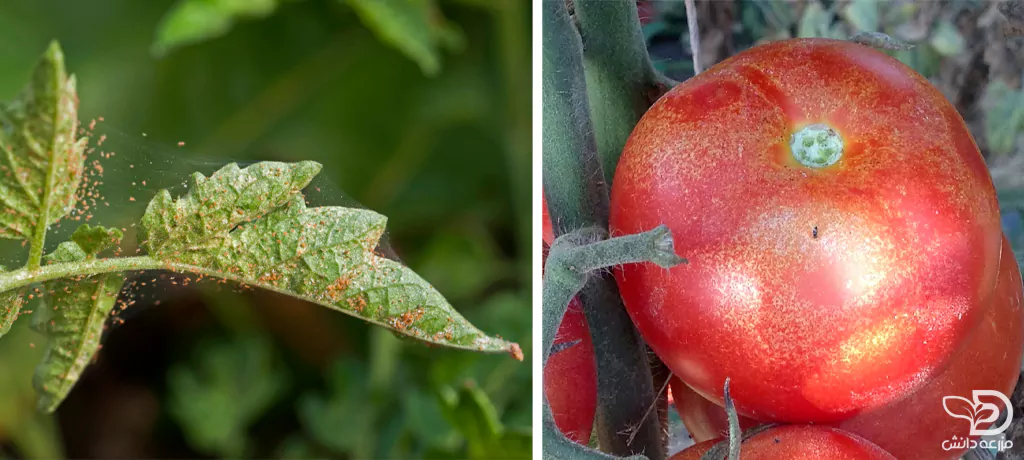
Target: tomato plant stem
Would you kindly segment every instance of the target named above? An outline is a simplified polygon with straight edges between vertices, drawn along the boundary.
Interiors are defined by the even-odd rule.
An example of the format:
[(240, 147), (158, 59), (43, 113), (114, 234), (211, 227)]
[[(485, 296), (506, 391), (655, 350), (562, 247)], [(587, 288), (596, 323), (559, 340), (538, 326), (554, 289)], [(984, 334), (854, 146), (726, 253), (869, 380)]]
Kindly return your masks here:
[[(619, 359), (602, 362), (598, 357), (598, 407), (596, 415), (599, 442), (604, 450), (620, 455), (642, 452), (654, 459), (665, 458), (665, 448), (661, 440), (658, 418), (646, 417), (654, 402), (653, 391), (651, 373), (642, 342), (627, 316), (624, 322), (619, 316), (625, 312), (612, 279), (593, 277), (593, 272), (621, 264), (651, 262), (666, 268), (686, 262), (675, 254), (671, 233), (664, 225), (647, 232), (608, 239), (603, 228), (591, 227), (572, 232), (556, 239), (549, 254), (543, 282), (543, 362), (547, 363), (559, 325), (571, 299), (579, 292), (593, 337), (603, 336), (606, 345), (640, 352), (623, 359), (617, 355), (611, 355)], [(634, 412), (631, 405), (628, 412), (622, 410), (622, 401), (648, 400), (649, 404)], [(545, 418), (550, 412), (549, 406), (545, 403)], [(600, 349), (595, 346), (595, 355), (600, 356)], [(561, 443), (564, 437), (559, 433), (557, 442)], [(609, 305), (613, 308), (595, 308)], [(642, 394), (647, 389), (651, 394)]]
[[(598, 156), (584, 74), (583, 43), (569, 16), (565, 2), (558, 0), (542, 1), (543, 37), (542, 95), (543, 105), (542, 159), (545, 195), (556, 236), (587, 227), (606, 230), (609, 216), (609, 196), (604, 172)], [(657, 419), (643, 421), (643, 414), (655, 400), (652, 376), (645, 349), (619, 297), (616, 284), (608, 272), (596, 276), (571, 278), (551, 284), (560, 284), (561, 293), (544, 299), (544, 333), (546, 357), (571, 295), (583, 287), (580, 297), (589, 325), (603, 325), (591, 329), (598, 375), (598, 402), (595, 433), (602, 451), (622, 456), (643, 452), (655, 460), (665, 458), (665, 449)], [(547, 264), (551, 271), (551, 260), (556, 258), (554, 249)], [(549, 289), (546, 275), (545, 292)], [(568, 441), (559, 436), (557, 442)]]
[(627, 139), (636, 124), (652, 103), (672, 86), (653, 68), (642, 31), (635, 0), (577, 0), (574, 5), (583, 44), (583, 58), (588, 96), (599, 158), (601, 162), (606, 183), (611, 184), (617, 162)]

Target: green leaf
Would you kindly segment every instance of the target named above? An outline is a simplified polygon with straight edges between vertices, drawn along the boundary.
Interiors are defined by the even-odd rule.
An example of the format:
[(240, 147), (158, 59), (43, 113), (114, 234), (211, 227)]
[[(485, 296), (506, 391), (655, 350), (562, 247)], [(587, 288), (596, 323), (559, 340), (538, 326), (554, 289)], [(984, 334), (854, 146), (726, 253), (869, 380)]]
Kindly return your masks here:
[(53, 412), (69, 393), (99, 348), (105, 320), (115, 303), (125, 279), (118, 273), (99, 275), (78, 280), (64, 279), (45, 283), (44, 287), (47, 292), (44, 302), (33, 315), (33, 327), (51, 339), (41, 363), (37, 366), (33, 382), (40, 396), (39, 408), (46, 412)]
[(77, 137), (78, 120), (77, 113), (78, 101), (75, 78), (66, 74), (63, 54), (58, 44), (53, 42), (36, 66), (29, 83), (12, 102), (0, 106), (0, 238), (30, 240), (41, 256), (43, 238), (48, 227), (67, 215), (77, 202), (76, 193), (82, 180), (86, 139)]
[(111, 247), (118, 245), (123, 237), (122, 231), (115, 228), (108, 228), (100, 226), (91, 226), (87, 224), (83, 224), (72, 234), (71, 238), (89, 257), (93, 257), (100, 252)]
[(19, 316), (21, 308), (24, 303), (24, 289), (18, 289), (0, 293), (0, 338), (9, 332), (14, 323)]
[(817, 1), (815, 0), (808, 3), (804, 9), (798, 28), (798, 37), (803, 38), (827, 37), (830, 26), (833, 20), (832, 15)]
[(175, 48), (204, 41), (225, 35), (237, 19), (265, 18), (275, 11), (279, 4), (279, 0), (179, 0), (165, 15), (157, 29), (157, 34), (150, 52), (159, 57)]
[(984, 127), (988, 148), (993, 152), (999, 154), (1007, 154), (1014, 150), (1017, 138), (1024, 125), (1024, 92), (1011, 88), (997, 78), (987, 85), (983, 98), (983, 107), (985, 107)]
[(197, 351), (194, 365), (177, 364), (171, 370), (168, 378), (170, 412), (183, 429), (190, 444), (207, 453), (237, 459), (245, 454), (247, 428), (282, 396), (288, 385), (287, 373), (279, 366), (271, 344), (259, 337), (246, 337), (238, 340), (206, 346)]
[(442, 389), (440, 394), (445, 417), (467, 438), (470, 459), (529, 458), (531, 450), (530, 436), (527, 431), (507, 430), (498, 416), (497, 411), (486, 394), (472, 382), (468, 382), (456, 392), (450, 388)]
[(365, 25), (371, 29), (379, 38), (404, 54), (419, 65), (424, 74), (431, 76), (436, 75), (440, 69), (440, 47), (458, 48), (462, 46), (462, 34), (447, 24), (433, 0), (348, 0), (347, 3), (353, 7)]
[(307, 394), (300, 398), (298, 408), (299, 417), (307, 432), (317, 441), (335, 452), (353, 454), (352, 457), (363, 458), (373, 452), (375, 436), (374, 427), (377, 420), (377, 408), (367, 396), (370, 392), (366, 376), (368, 372), (364, 363), (344, 359), (334, 365), (329, 377), (331, 391), (329, 395)]
[(373, 252), (384, 231), (386, 218), (370, 210), (335, 207), (307, 208), (300, 190), (320, 169), (319, 164), (310, 162), (294, 164), (266, 162), (240, 169), (232, 163), (208, 178), (196, 174), (187, 196), (174, 201), (166, 190), (151, 202), (142, 222), (143, 245), (154, 259), (167, 263), (167, 269), (203, 273), (290, 295), (344, 312), (411, 337), (436, 344), (481, 351), (506, 351), (522, 358), (518, 345), (486, 336), (457, 313), (437, 291), (407, 267)]
[(314, 162), (304, 162), (292, 164), (264, 162), (241, 169), (234, 163), (227, 165), (209, 178), (197, 173), (193, 175), (188, 194), (175, 202), (168, 190), (162, 190), (149, 204), (141, 222), (140, 245), (152, 255), (171, 255), (209, 244), (223, 237), (237, 225), (253, 220), (281, 206), (294, 196), (301, 196), (301, 190), (321, 171), (321, 165)]
[(94, 227), (86, 224), (79, 227), (73, 234), (70, 241), (62, 242), (55, 251), (43, 258), (48, 264), (78, 262), (93, 258), (100, 252), (119, 243), (124, 235), (120, 230), (107, 228), (100, 226)]
[(877, 0), (854, 0), (842, 10), (844, 18), (858, 31), (865, 32), (875, 32), (879, 30), (879, 4)]
[(960, 54), (965, 50), (966, 44), (965, 40), (958, 29), (948, 20), (942, 20), (938, 22), (929, 42), (934, 49), (942, 56), (954, 56)]

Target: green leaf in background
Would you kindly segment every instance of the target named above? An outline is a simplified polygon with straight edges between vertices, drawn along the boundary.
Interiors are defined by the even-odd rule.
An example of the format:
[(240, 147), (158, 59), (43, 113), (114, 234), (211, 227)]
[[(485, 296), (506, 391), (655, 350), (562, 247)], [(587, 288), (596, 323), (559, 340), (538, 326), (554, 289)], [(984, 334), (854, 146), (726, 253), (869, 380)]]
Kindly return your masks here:
[(798, 27), (798, 37), (802, 38), (829, 37), (828, 32), (833, 19), (833, 15), (826, 11), (824, 7), (817, 0), (813, 0), (805, 6)]
[(455, 451), (461, 439), (458, 433), (446, 419), (439, 406), (438, 400), (420, 389), (414, 387), (402, 394), (402, 410), (406, 427), (415, 437), (426, 443), (427, 447), (442, 451)]
[(303, 396), (299, 401), (298, 412), (303, 425), (316, 441), (335, 452), (351, 454), (353, 458), (369, 458), (374, 451), (376, 438), (374, 427), (378, 417), (377, 407), (371, 399), (366, 397), (369, 391), (367, 378), (368, 370), (363, 363), (350, 360), (342, 360), (335, 364), (328, 376), (330, 393), (326, 395), (311, 393)]
[(86, 138), (77, 139), (78, 119), (77, 113), (78, 99), (74, 76), (68, 76), (65, 70), (63, 54), (57, 42), (52, 42), (36, 66), (30, 81), (14, 101), (0, 106), (0, 206), (0, 238), (28, 240), (40, 256), (47, 228), (68, 214), (76, 203), (76, 193), (82, 180)]
[(39, 339), (38, 335), (31, 331), (27, 323), (23, 321), (14, 327), (0, 344), (0, 392), (3, 396), (0, 400), (0, 437), (5, 445), (12, 445), (20, 455), (16, 458), (37, 459), (58, 459), (65, 458), (57, 424), (54, 416), (37, 410), (37, 396), (30, 379), (26, 378), (43, 355), (43, 347), (33, 346)]
[(457, 391), (450, 388), (442, 388), (439, 395), (442, 401), (443, 410), (446, 417), (466, 438), (469, 446), (469, 453), (471, 459), (529, 458), (531, 450), (530, 436), (528, 431), (508, 430), (502, 423), (494, 406), (486, 394), (472, 382), (467, 382)]
[(929, 42), (932, 47), (942, 56), (954, 56), (964, 52), (966, 45), (965, 40), (955, 25), (948, 20), (941, 20), (936, 24)]
[(0, 293), (0, 338), (9, 332), (12, 326), (17, 319), (24, 302), (24, 289), (18, 289)]
[(986, 88), (983, 97), (983, 107), (986, 107), (984, 121), (984, 128), (987, 142), (989, 149), (998, 154), (1007, 154), (1013, 151), (1018, 134), (1024, 124), (1024, 92), (1011, 88), (1000, 80), (995, 79)]
[(69, 393), (99, 348), (105, 320), (113, 307), (124, 281), (120, 274), (105, 274), (76, 280), (72, 279), (45, 282), (46, 298), (33, 315), (33, 328), (49, 337), (49, 342), (45, 355), (37, 367), (33, 381), (39, 395), (39, 408), (46, 412), (53, 412)]
[(423, 72), (430, 77), (440, 72), (441, 62), (440, 50), (442, 46), (453, 48), (461, 48), (462, 34), (446, 22), (434, 0), (344, 0), (353, 7), (365, 25), (371, 29), (381, 40), (395, 48), (417, 63)]
[(857, 31), (874, 32), (879, 31), (879, 4), (877, 0), (854, 0), (841, 11), (844, 17)]
[(308, 162), (293, 164), (266, 162), (240, 169), (234, 164), (228, 165), (209, 178), (196, 174), (187, 195), (175, 201), (165, 189), (150, 204), (142, 221), (143, 244), (155, 259), (168, 263), (168, 269), (203, 273), (290, 295), (344, 312), (416, 339), (447, 346), (479, 351), (506, 351), (521, 359), (519, 345), (485, 335), (456, 312), (442, 295), (409, 268), (373, 252), (385, 229), (386, 218), (370, 210), (335, 207), (307, 208), (300, 190), (320, 169), (319, 164)]
[(265, 338), (247, 336), (197, 349), (195, 361), (190, 364), (178, 364), (170, 370), (168, 381), (170, 395), (169, 408), (172, 415), (179, 423), (192, 445), (209, 454), (235, 458), (243, 456), (246, 450), (247, 428), (277, 400), (283, 395), (289, 384), (288, 372), (282, 372), (272, 346)]
[(264, 18), (273, 13), (278, 6), (279, 0), (179, 0), (165, 15), (158, 28), (151, 52), (157, 56), (162, 56), (175, 48), (204, 41), (221, 36), (227, 33), (236, 20), (243, 19)]

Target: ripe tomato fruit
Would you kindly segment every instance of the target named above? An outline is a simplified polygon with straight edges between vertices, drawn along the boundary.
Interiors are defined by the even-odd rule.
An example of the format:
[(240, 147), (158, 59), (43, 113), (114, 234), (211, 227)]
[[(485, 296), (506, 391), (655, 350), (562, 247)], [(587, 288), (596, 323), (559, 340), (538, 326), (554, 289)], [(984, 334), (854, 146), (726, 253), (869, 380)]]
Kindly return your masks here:
[[(553, 352), (543, 370), (543, 384), (545, 395), (552, 410), (556, 425), (569, 439), (582, 444), (589, 443), (593, 427), (597, 401), (596, 365), (591, 337), (582, 306), (577, 298), (573, 298), (568, 307), (557, 332)], [(551, 235), (551, 225), (545, 201), (543, 211), (543, 224), (546, 243), (550, 244), (553, 239), (553, 234), (549, 240), (547, 235)]]
[[(965, 449), (944, 450), (942, 442), (954, 438), (961, 439), (969, 437), (970, 425), (964, 420), (951, 417), (944, 410), (943, 397), (958, 396), (972, 401), (975, 389), (996, 390), (1009, 397), (1017, 383), (1024, 346), (1024, 293), (1020, 271), (1008, 240), (1004, 240), (997, 285), (990, 305), (985, 309), (982, 320), (969, 336), (964, 347), (954, 355), (949, 366), (924, 386), (910, 395), (891, 404), (834, 424), (838, 428), (863, 437), (902, 460), (935, 460), (960, 458)], [(696, 443), (727, 436), (728, 424), (722, 408), (692, 392), (683, 382), (674, 379), (672, 387), (683, 422)], [(741, 428), (755, 427), (759, 422), (741, 417)], [(894, 430), (894, 420), (912, 420), (913, 423), (902, 424)]]
[[(974, 401), (973, 390), (996, 390), (1009, 397), (1017, 383), (1024, 346), (1024, 313), (1021, 275), (1009, 242), (1004, 239), (999, 276), (992, 302), (985, 311), (981, 322), (968, 338), (964, 348), (957, 352), (949, 366), (923, 387), (908, 397), (885, 407), (859, 415), (835, 426), (870, 440), (902, 460), (924, 460), (959, 459), (966, 449), (945, 450), (942, 442), (954, 438), (962, 439), (969, 436), (970, 424), (967, 420), (951, 417), (943, 408), (943, 397), (957, 396)], [(894, 420), (907, 420), (913, 422), (894, 427)], [(997, 400), (983, 399), (1003, 409)]]
[(591, 338), (584, 314), (578, 300), (574, 298), (561, 322), (554, 345), (555, 352), (550, 356), (543, 370), (543, 386), (557, 426), (570, 440), (586, 445), (590, 440), (596, 410), (597, 396), (596, 368)]
[(546, 199), (542, 197), (542, 238), (544, 243), (551, 245), (554, 239), (553, 228), (548, 209), (546, 203)]
[(664, 223), (672, 230), (677, 252), (690, 262), (668, 270), (649, 264), (628, 264), (615, 272), (625, 305), (644, 338), (671, 370), (697, 392), (721, 404), (725, 377), (732, 378), (732, 394), (740, 414), (761, 420), (791, 422), (834, 422), (907, 396), (940, 371), (977, 323), (995, 285), (1001, 241), (999, 212), (990, 174), (961, 117), (943, 95), (912, 69), (878, 51), (852, 42), (823, 39), (795, 39), (759, 46), (733, 56), (665, 94), (642, 118), (627, 141), (612, 183), (610, 232), (617, 235), (638, 233)]
[[(724, 407), (719, 406), (696, 393), (683, 382), (676, 377), (671, 377), (670, 386), (674, 404), (681, 418), (683, 423), (694, 442), (699, 443), (728, 436), (728, 420)], [(760, 425), (762, 422), (740, 416), (740, 427), (744, 430)]]
[[(768, 429), (749, 438), (741, 444), (741, 459), (746, 460), (814, 460), (822, 459), (837, 460), (896, 460), (893, 456), (881, 448), (862, 438), (835, 428), (819, 426), (786, 425)], [(670, 460), (699, 460), (701, 456), (714, 446), (715, 441), (706, 441), (686, 449), (671, 457)]]

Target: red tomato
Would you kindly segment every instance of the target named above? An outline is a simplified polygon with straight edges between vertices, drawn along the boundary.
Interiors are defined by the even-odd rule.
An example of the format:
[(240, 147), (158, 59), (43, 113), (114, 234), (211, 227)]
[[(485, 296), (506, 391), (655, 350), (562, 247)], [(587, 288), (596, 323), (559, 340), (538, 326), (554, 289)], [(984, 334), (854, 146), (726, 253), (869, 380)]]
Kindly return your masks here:
[(546, 199), (542, 197), (542, 235), (543, 241), (549, 245), (553, 244), (554, 237), (552, 225), (548, 209), (546, 203)]
[[(943, 441), (969, 437), (970, 426), (966, 421), (949, 416), (943, 408), (943, 397), (956, 395), (973, 401), (973, 391), (977, 389), (995, 390), (1009, 396), (1017, 384), (1024, 345), (1024, 295), (1020, 271), (1008, 241), (1004, 241), (999, 275), (992, 303), (985, 311), (977, 329), (971, 332), (963, 348), (955, 354), (949, 366), (923, 387), (907, 397), (889, 405), (835, 424), (839, 428), (865, 438), (901, 459), (912, 460), (958, 459), (966, 449), (943, 450)], [(723, 409), (694, 393), (680, 381), (673, 379), (672, 386), (683, 422), (696, 442), (727, 436), (728, 426)], [(741, 418), (741, 425), (745, 430), (759, 422)], [(894, 429), (893, 420), (913, 420), (911, 424), (900, 425), (899, 429)]]
[(665, 223), (673, 232), (677, 252), (690, 262), (668, 270), (649, 264), (628, 264), (615, 272), (625, 305), (644, 338), (671, 370), (699, 393), (721, 404), (724, 378), (732, 377), (732, 393), (740, 414), (763, 420), (797, 422), (834, 422), (896, 400), (921, 387), (944, 367), (979, 319), (995, 285), (1001, 241), (998, 205), (989, 172), (961, 117), (941, 93), (913, 70), (881, 52), (852, 42), (822, 39), (795, 39), (758, 46), (734, 56), (672, 89), (644, 115), (626, 144), (612, 184), (610, 233), (631, 235)]
[[(742, 443), (740, 457), (744, 460), (813, 460), (825, 459), (834, 460), (896, 460), (893, 456), (871, 442), (852, 434), (831, 427), (788, 425), (772, 428), (751, 437)], [(707, 441), (684, 450), (671, 457), (670, 460), (697, 460), (714, 445), (716, 441)]]
[(657, 17), (657, 7), (650, 0), (639, 0), (637, 3), (638, 14), (641, 25), (646, 25), (654, 21)]
[[(577, 298), (573, 298), (569, 305), (557, 332), (554, 346), (557, 351), (550, 356), (543, 371), (543, 386), (557, 426), (569, 439), (582, 444), (589, 443), (594, 422), (597, 400), (596, 366), (591, 338), (582, 306)], [(543, 210), (543, 221), (545, 236), (551, 233), (551, 225), (545, 200)], [(550, 244), (553, 238), (545, 237), (545, 242)]]
[[(671, 391), (674, 399), (673, 403), (679, 413), (683, 423), (694, 442), (698, 443), (728, 436), (728, 420), (724, 407), (719, 406), (696, 393), (678, 378), (673, 377), (670, 382)], [(745, 430), (761, 424), (761, 422), (740, 416), (740, 427)]]
[[(967, 420), (950, 417), (943, 408), (943, 397), (958, 396), (973, 401), (973, 390), (996, 390), (1009, 397), (1018, 380), (1024, 343), (1024, 310), (1022, 306), (1022, 282), (1020, 272), (1008, 241), (1004, 241), (1000, 272), (993, 302), (985, 311), (981, 322), (969, 337), (964, 348), (956, 354), (950, 366), (925, 386), (910, 396), (889, 406), (859, 415), (835, 426), (870, 440), (901, 459), (914, 460), (958, 459), (966, 449), (944, 450), (943, 441), (968, 437), (971, 425)], [(898, 420), (912, 421), (897, 428), (893, 422)], [(999, 406), (998, 400), (984, 399)]]
[[(668, 460), (701, 460), (704, 454), (722, 440), (720, 439), (713, 439), (697, 443), (671, 456)], [(741, 458), (743, 453), (741, 450)]]
[(543, 380), (544, 390), (558, 427), (570, 440), (586, 445), (590, 440), (596, 410), (597, 396), (596, 368), (592, 343), (584, 314), (578, 299), (573, 299), (561, 323), (555, 342), (554, 348), (567, 347), (550, 356), (543, 370)]

